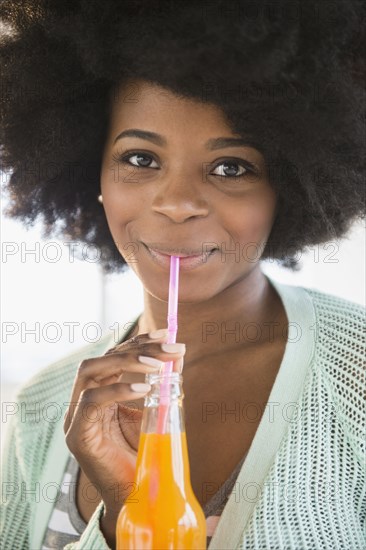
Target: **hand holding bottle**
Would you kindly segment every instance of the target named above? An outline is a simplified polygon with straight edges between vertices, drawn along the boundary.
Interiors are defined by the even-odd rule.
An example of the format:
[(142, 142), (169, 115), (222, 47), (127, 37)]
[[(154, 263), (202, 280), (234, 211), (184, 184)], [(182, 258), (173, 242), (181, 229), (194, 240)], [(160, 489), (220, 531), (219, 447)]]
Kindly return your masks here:
[[(101, 357), (85, 359), (79, 366), (72, 389), (71, 404), (65, 416), (64, 427), (66, 443), (90, 482), (94, 484), (104, 502), (108, 514), (117, 516), (122, 504), (132, 491), (135, 474), (136, 460), (141, 424), (142, 410), (133, 410), (122, 403), (140, 399), (150, 390), (149, 385), (120, 383), (123, 373), (128, 372), (149, 374), (159, 372), (162, 362), (174, 361), (174, 371), (179, 371), (183, 363), (185, 348), (183, 344), (164, 345), (165, 350), (161, 347), (167, 336), (167, 331), (155, 331), (155, 333), (138, 335), (117, 346)], [(170, 346), (171, 352), (167, 351)], [(155, 366), (151, 365), (155, 361)]]

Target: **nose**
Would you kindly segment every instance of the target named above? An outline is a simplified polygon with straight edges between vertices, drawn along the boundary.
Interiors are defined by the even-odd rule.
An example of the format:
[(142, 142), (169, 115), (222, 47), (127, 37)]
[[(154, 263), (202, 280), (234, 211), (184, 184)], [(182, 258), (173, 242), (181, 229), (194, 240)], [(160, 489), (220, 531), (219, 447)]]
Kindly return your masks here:
[(181, 223), (191, 218), (204, 217), (208, 215), (209, 210), (207, 201), (202, 194), (202, 190), (199, 190), (197, 185), (188, 182), (186, 178), (182, 180), (175, 179), (160, 186), (158, 191), (153, 198), (152, 207), (153, 211), (166, 216), (176, 223)]

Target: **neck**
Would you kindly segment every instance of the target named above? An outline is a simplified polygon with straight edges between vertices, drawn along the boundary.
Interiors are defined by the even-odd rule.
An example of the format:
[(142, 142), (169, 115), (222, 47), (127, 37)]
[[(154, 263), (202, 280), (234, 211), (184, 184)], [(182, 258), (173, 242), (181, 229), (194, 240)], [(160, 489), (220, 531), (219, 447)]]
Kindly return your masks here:
[[(256, 342), (267, 341), (271, 331), (275, 331), (279, 320), (284, 311), (281, 300), (258, 265), (253, 270), (227, 288), (210, 299), (200, 303), (179, 303), (178, 312), (178, 323), (177, 342), (185, 343), (187, 348), (185, 356), (185, 369), (187, 364), (212, 354), (221, 353), (233, 348)], [(146, 333), (167, 326), (167, 303), (157, 299), (145, 291), (144, 296), (144, 311), (140, 317), (136, 333)]]

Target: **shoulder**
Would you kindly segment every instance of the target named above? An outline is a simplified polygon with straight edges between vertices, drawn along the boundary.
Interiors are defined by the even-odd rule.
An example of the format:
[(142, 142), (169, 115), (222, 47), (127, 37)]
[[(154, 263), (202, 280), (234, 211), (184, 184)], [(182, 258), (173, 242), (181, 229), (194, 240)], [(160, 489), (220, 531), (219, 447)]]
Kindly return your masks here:
[(337, 318), (341, 318), (348, 317), (349, 320), (357, 324), (364, 323), (365, 319), (366, 310), (365, 306), (336, 295), (328, 293), (312, 288), (300, 287), (309, 294), (316, 308), (318, 313), (328, 315), (326, 316), (333, 315)]
[(353, 450), (360, 464), (364, 464), (366, 412), (365, 406), (366, 370), (365, 364), (366, 348), (365, 328), (366, 310), (364, 306), (341, 297), (312, 288), (275, 283), (290, 307), (290, 311), (296, 313), (296, 319), (302, 320), (300, 336), (303, 342), (302, 353), (311, 350), (311, 387), (317, 392), (321, 387), (320, 399), (326, 400), (336, 414), (336, 419)]
[(360, 461), (364, 460), (365, 446), (364, 427), (366, 423), (366, 413), (364, 405), (366, 382), (366, 367), (365, 363), (366, 349), (365, 327), (366, 313), (366, 307), (340, 297), (312, 289), (306, 289), (313, 302), (316, 318), (316, 343), (315, 366), (322, 378), (334, 407), (338, 418), (349, 441)]
[(317, 343), (328, 353), (336, 354), (349, 359), (356, 359), (360, 357), (360, 353), (365, 346), (365, 330), (366, 308), (360, 304), (351, 301), (341, 297), (314, 289), (304, 288), (304, 289), (311, 299), (314, 309), (316, 321), (316, 326), (315, 328)]
[(312, 346), (316, 343), (315, 350), (317, 354), (327, 354), (341, 356), (357, 362), (365, 348), (365, 330), (366, 308), (362, 305), (333, 294), (328, 293), (314, 288), (284, 284), (271, 279), (271, 282), (281, 296), (288, 314), (289, 324), (299, 324), (298, 330), (299, 336), (306, 342), (306, 346)]
[(365, 370), (364, 360), (366, 348), (365, 330), (366, 310), (364, 306), (341, 297), (314, 289), (302, 287), (309, 296), (313, 305), (316, 323), (314, 329), (318, 360), (320, 365), (330, 378), (336, 379), (338, 385), (350, 383), (356, 379), (360, 381)]

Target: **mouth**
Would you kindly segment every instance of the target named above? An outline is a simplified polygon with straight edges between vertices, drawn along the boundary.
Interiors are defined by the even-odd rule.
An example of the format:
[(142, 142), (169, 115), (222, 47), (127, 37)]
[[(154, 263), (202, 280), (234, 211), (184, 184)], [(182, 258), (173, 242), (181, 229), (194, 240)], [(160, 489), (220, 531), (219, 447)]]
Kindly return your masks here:
[(206, 264), (211, 257), (218, 251), (218, 248), (209, 248), (206, 250), (189, 250), (185, 249), (185, 253), (181, 251), (184, 249), (175, 250), (171, 249), (153, 247), (144, 243), (142, 243), (153, 260), (162, 267), (169, 269), (171, 256), (176, 256), (180, 258), (179, 264), (181, 269), (186, 270), (193, 269)]

